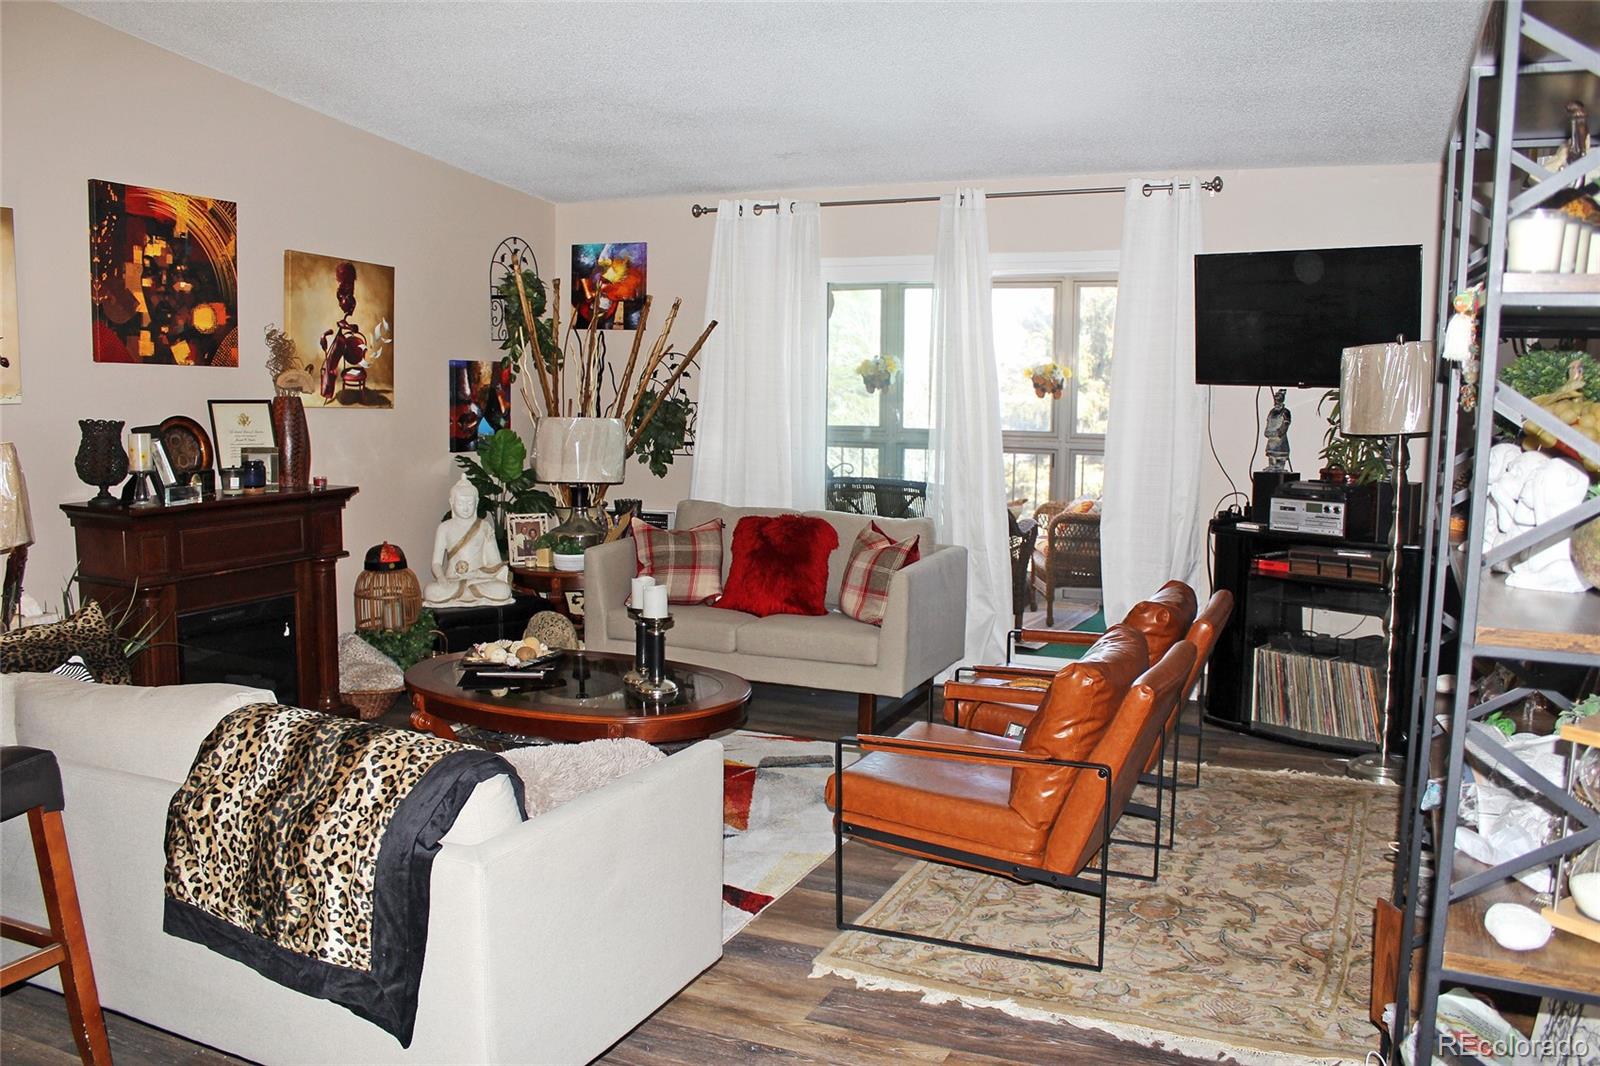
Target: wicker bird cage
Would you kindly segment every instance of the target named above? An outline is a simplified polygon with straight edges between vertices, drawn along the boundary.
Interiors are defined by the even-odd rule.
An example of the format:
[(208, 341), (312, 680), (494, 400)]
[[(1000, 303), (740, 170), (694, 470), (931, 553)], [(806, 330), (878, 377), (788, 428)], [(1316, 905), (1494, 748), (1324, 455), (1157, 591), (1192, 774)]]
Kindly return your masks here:
[(416, 575), (406, 567), (405, 557), (398, 547), (386, 542), (368, 550), (364, 571), (358, 576), (355, 586), (356, 630), (403, 630), (415, 623), (422, 610), (421, 589)]

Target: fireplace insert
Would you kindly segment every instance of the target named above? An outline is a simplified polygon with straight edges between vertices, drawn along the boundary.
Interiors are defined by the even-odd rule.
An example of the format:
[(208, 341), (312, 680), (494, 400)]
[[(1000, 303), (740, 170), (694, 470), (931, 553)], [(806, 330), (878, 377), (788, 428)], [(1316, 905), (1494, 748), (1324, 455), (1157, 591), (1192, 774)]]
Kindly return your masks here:
[(177, 623), (181, 677), (184, 683), (219, 682), (271, 689), (282, 704), (298, 705), (294, 596), (286, 595), (238, 605), (180, 614)]

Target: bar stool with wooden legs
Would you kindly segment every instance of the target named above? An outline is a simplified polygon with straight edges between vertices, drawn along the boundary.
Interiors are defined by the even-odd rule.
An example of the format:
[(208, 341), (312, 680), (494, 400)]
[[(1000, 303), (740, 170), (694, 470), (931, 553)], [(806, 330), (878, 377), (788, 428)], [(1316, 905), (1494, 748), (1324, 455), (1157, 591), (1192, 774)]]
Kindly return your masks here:
[(0, 968), (0, 987), (6, 987), (59, 965), (67, 1011), (81, 1059), (85, 1064), (110, 1064), (112, 1060), (103, 1014), (100, 1007), (61, 815), (64, 804), (60, 773), (54, 754), (48, 750), (19, 746), (0, 747), (0, 821), (27, 813), (50, 928), (0, 916), (0, 936), (25, 943), (40, 949)]

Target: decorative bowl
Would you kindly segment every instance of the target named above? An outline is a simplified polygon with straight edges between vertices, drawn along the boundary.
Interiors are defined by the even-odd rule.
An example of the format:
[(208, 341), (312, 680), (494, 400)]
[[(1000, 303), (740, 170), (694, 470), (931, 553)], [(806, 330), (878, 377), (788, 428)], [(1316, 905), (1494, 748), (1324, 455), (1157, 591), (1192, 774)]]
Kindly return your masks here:
[(585, 567), (585, 559), (583, 555), (572, 555), (555, 553), (553, 557), (554, 567), (558, 571), (575, 572), (583, 571)]

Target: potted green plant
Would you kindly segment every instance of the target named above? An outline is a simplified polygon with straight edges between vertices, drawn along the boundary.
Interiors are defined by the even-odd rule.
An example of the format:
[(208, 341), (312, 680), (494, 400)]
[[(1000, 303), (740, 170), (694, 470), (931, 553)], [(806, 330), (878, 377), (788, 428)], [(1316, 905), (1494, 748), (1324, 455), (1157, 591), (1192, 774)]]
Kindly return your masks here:
[(1350, 483), (1358, 486), (1373, 485), (1390, 480), (1390, 471), (1385, 439), (1373, 437), (1346, 437), (1340, 431), (1340, 401), (1338, 389), (1329, 389), (1319, 401), (1318, 413), (1325, 415), (1328, 423), (1319, 455), (1324, 465), (1318, 475), (1322, 480), (1338, 483)]
[(553, 545), (555, 569), (570, 572), (582, 571), (584, 567), (584, 546), (577, 540), (571, 537), (559, 537)]
[(456, 460), (479, 495), (478, 516), (490, 519), (495, 530), (502, 558), (506, 557), (507, 547), (506, 514), (554, 513), (555, 500), (551, 495), (537, 487), (534, 467), (526, 464), (526, 447), (518, 435), (510, 429), (501, 429), (480, 444), (476, 455), (457, 455)]

